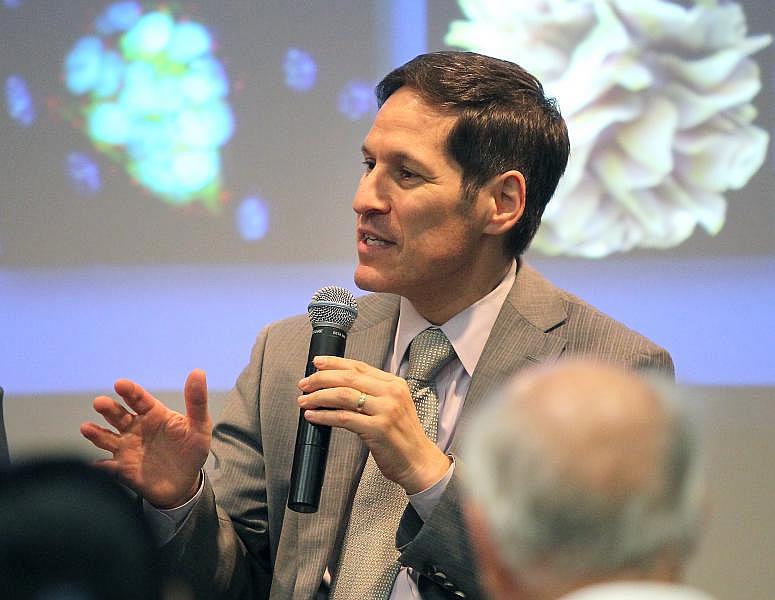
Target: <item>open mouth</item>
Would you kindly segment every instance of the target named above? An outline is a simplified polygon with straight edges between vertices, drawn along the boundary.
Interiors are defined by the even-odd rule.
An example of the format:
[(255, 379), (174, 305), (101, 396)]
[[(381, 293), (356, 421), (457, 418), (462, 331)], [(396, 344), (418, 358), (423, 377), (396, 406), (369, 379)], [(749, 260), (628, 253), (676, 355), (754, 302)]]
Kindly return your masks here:
[(383, 239), (382, 239), (372, 234), (364, 233), (366, 234), (362, 234), (361, 239), (367, 246), (387, 246), (393, 243)]
[(387, 246), (390, 242), (387, 241), (367, 233), (361, 238), (367, 246)]

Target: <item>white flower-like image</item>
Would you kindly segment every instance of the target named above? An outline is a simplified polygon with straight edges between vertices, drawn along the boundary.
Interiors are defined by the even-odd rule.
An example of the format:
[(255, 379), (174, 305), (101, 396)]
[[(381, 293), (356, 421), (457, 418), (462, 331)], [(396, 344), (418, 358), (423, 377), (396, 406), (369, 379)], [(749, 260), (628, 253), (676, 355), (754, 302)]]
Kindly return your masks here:
[(538, 77), (550, 95), (556, 96), (569, 129), (572, 149), (568, 167), (546, 212), (532, 247), (544, 253), (596, 257), (640, 247), (666, 248), (678, 245), (690, 236), (698, 224), (713, 236), (723, 227), (726, 209), (725, 191), (742, 188), (765, 160), (769, 134), (753, 124), (757, 112), (751, 102), (761, 88), (759, 68), (750, 56), (773, 41), (770, 35), (748, 36), (745, 15), (737, 2), (697, 1), (690, 8), (662, 0), (458, 0), (466, 20), (451, 22), (444, 43), (516, 62)]

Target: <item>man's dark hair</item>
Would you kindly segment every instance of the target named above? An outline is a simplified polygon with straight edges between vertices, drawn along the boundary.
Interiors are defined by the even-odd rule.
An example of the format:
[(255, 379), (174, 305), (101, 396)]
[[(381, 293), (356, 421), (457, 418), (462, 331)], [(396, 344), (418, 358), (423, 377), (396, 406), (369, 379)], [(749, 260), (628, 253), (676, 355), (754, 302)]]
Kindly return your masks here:
[(541, 83), (532, 75), (515, 63), (469, 52), (444, 51), (420, 55), (386, 75), (376, 87), (375, 91), (379, 107), (400, 87), (415, 89), (426, 103), (459, 116), (447, 139), (447, 152), (462, 168), (462, 184), (463, 198), (470, 201), (492, 177), (512, 169), (520, 171), (526, 179), (526, 204), (524, 214), (508, 235), (507, 248), (516, 258), (524, 252), (538, 229), (546, 205), (554, 192), (567, 163), (570, 147), (566, 125), (554, 100), (546, 97)]

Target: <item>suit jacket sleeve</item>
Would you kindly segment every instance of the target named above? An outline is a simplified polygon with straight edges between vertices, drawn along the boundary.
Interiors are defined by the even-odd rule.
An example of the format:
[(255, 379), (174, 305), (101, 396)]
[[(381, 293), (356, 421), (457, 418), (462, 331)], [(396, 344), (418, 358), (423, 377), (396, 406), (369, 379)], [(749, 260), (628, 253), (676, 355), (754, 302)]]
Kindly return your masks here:
[[(241, 374), (229, 395), (219, 422), (215, 429), (202, 497), (174, 537), (163, 549), (173, 571), (191, 585), (197, 598), (261, 599), (269, 597), (272, 575), (264, 453), (261, 440), (260, 412), (256, 403), (267, 333), (265, 329), (259, 336), (252, 352), (250, 363)], [(214, 501), (217, 493), (218, 507)]]
[(401, 563), (411, 567), (419, 574), (419, 589), (423, 599), (432, 600), (470, 598), (484, 598), (477, 576), (477, 569), (461, 508), (459, 468), (455, 472), (437, 506), (427, 521), (423, 523), (414, 510), (409, 506), (402, 519), (397, 536), (398, 545), (402, 550)]

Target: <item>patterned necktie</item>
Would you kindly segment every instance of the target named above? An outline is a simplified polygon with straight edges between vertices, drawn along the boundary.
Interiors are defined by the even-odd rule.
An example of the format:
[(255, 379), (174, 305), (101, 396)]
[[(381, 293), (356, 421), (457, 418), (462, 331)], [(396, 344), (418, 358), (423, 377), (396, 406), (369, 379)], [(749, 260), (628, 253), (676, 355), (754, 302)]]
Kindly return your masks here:
[[(400, 568), (395, 540), (399, 522), (407, 504), (406, 492), (397, 484), (384, 477), (369, 453), (353, 502), (350, 520), (344, 539), (338, 572), (330, 597), (334, 600), (385, 600), (390, 597), (396, 576)], [(455, 357), (455, 352), (445, 334), (439, 328), (427, 328), (415, 337), (409, 348), (409, 364), (406, 379), (419, 417), (427, 436), (435, 442), (437, 438), (439, 403), (433, 380), (440, 369)]]

